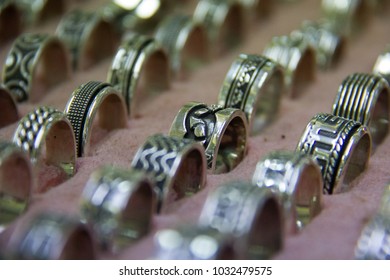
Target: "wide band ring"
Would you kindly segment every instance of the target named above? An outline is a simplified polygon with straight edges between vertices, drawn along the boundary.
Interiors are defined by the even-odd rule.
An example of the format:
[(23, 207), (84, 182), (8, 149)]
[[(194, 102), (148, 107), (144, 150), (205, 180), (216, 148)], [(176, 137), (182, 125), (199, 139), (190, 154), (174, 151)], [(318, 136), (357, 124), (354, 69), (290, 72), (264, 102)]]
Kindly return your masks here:
[(158, 202), (157, 211), (159, 212), (168, 210), (167, 206), (173, 201), (195, 193), (204, 187), (206, 180), (206, 162), (204, 148), (200, 144), (188, 139), (183, 139), (157, 134), (148, 137), (144, 143), (138, 150), (133, 159), (131, 165), (134, 169), (141, 170), (149, 174), (155, 182)]
[(355, 121), (336, 116), (329, 114), (322, 113), (313, 117), (308, 124), (295, 150), (311, 155), (319, 165), (322, 173), (324, 183), (323, 194), (331, 194), (345, 191), (349, 189), (354, 179), (364, 172), (367, 166), (371, 151), (371, 136), (367, 127)]
[(72, 57), (72, 65), (74, 69), (86, 70), (105, 58), (113, 54), (117, 46), (118, 37), (114, 26), (103, 19), (101, 15), (94, 12), (89, 12), (78, 10), (74, 10), (63, 17), (57, 28), (56, 33), (69, 49)]
[(108, 73), (107, 81), (121, 92), (127, 105), (128, 113), (132, 116), (138, 115), (137, 109), (142, 101), (146, 101), (147, 97), (151, 96), (155, 93), (169, 88), (170, 81), (170, 77), (169, 73), (170, 69), (168, 57), (162, 48), (152, 37), (136, 34), (131, 34), (124, 39), (115, 56), (112, 62), (111, 67)]
[(6, 228), (8, 224), (14, 221), (19, 215), (25, 211), (28, 205), (34, 182), (32, 171), (31, 164), (27, 156), (19, 147), (12, 143), (0, 141), (0, 233)]
[(85, 186), (82, 196), (81, 203), (81, 212), (82, 220), (88, 224), (92, 229), (99, 245), (104, 250), (108, 250), (114, 252), (118, 251), (142, 237), (150, 230), (152, 217), (156, 207), (155, 193), (152, 182), (146, 177), (144, 173), (134, 170), (123, 170), (110, 167), (105, 167), (95, 171), (91, 175)]
[(26, 24), (31, 24), (44, 21), (54, 17), (61, 15), (65, 11), (66, 1), (62, 0), (14, 0), (23, 12), (23, 17)]
[(161, 22), (155, 34), (156, 39), (166, 51), (169, 57), (171, 70), (174, 77), (183, 78), (187, 76), (190, 71), (207, 61), (209, 57), (209, 44), (205, 28), (202, 24), (194, 22), (194, 21), (190, 16), (179, 14), (170, 16)]
[(20, 10), (13, 0), (2, 0), (0, 4), (0, 46), (9, 40), (15, 37), (21, 33), (23, 25), (21, 12)]
[(284, 151), (276, 151), (270, 153), (257, 163), (255, 171), (251, 182), (261, 188), (268, 188), (279, 196), (284, 209), (284, 214), (286, 229), (288, 233), (295, 233), (300, 230), (321, 212), (323, 182), (321, 172), (316, 162), (308, 155), (296, 152)]
[(125, 128), (127, 125), (127, 113), (125, 102), (121, 94), (110, 85), (111, 84), (95, 81), (90, 81), (80, 86), (73, 92), (71, 97), (65, 107), (64, 111), (72, 125), (75, 135), (77, 156), (81, 157), (89, 154), (92, 132), (94, 126), (95, 118), (99, 127), (109, 131), (120, 128)]
[(68, 52), (65, 46), (57, 37), (46, 34), (37, 34), (25, 33), (17, 37), (13, 44), (3, 67), (3, 82), (7, 88), (11, 91), (16, 101), (20, 102), (28, 100), (35, 102), (39, 101), (48, 90), (61, 82), (66, 80), (70, 77), (71, 71)]
[(379, 74), (385, 78), (389, 84), (390, 86), (390, 45), (388, 45), (386, 49), (383, 53), (379, 55), (373, 67), (373, 73), (378, 74)]
[(313, 80), (315, 76), (316, 69), (315, 50), (303, 37), (293, 36), (283, 36), (279, 37), (274, 37), (270, 43), (268, 44), (262, 54), (285, 67), (285, 84), (289, 95), (293, 98), (298, 97), (305, 86)]
[(155, 251), (153, 259), (178, 260), (231, 260), (237, 258), (232, 245), (232, 238), (230, 235), (221, 233), (214, 229), (209, 227), (189, 226), (181, 227), (173, 229), (166, 229), (160, 230), (154, 235)]
[[(67, 117), (62, 112), (50, 107), (43, 106), (37, 108), (29, 113), (20, 120), (14, 134), (13, 141), (24, 150), (28, 154), (36, 172), (39, 179), (38, 184), (38, 192), (43, 192), (47, 188), (60, 183), (72, 176), (76, 171), (76, 149), (74, 133), (71, 125)], [(48, 179), (49, 174), (44, 175), (48, 167), (55, 168), (55, 178)], [(54, 173), (52, 171), (47, 173)]]
[(340, 117), (349, 118), (368, 126), (372, 136), (373, 148), (383, 142), (389, 131), (390, 107), (390, 89), (388, 84), (385, 79), (378, 75), (361, 73), (354, 73), (345, 78), (340, 86), (333, 105), (333, 114)]
[(248, 182), (232, 182), (219, 187), (209, 194), (203, 207), (199, 220), (200, 225), (213, 228), (225, 234), (231, 234), (235, 237), (234, 246), (239, 258), (248, 259), (268, 259), (282, 247), (284, 239), (283, 216), (283, 211), (277, 197), (270, 189), (264, 188), (260, 188)]
[(0, 84), (0, 113), (1, 111), (0, 120), (0, 128), (4, 127), (12, 123), (16, 122), (19, 118), (18, 110), (14, 99), (11, 92), (5, 87), (4, 86)]
[(225, 173), (235, 168), (243, 159), (247, 152), (248, 136), (247, 120), (244, 112), (238, 109), (230, 108), (223, 109), (221, 106), (207, 106), (206, 104), (195, 102), (189, 102), (180, 109), (171, 126), (169, 133), (170, 136), (189, 139), (202, 143), (205, 149), (208, 169), (213, 173)]
[(248, 120), (250, 130), (252, 134), (258, 133), (268, 124), (274, 119), (277, 114), (280, 102), (284, 89), (284, 70), (280, 65), (265, 57), (256, 55), (240, 54), (232, 64), (226, 76), (219, 94), (218, 100), (218, 104), (226, 108), (236, 108), (244, 111)]

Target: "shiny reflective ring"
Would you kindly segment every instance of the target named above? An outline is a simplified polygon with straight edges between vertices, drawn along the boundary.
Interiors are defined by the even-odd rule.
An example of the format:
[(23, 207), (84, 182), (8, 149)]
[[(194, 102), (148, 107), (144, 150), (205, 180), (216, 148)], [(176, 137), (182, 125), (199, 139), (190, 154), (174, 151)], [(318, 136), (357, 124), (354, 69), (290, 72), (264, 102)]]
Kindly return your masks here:
[(389, 84), (390, 86), (390, 45), (388, 45), (386, 49), (383, 53), (379, 55), (373, 67), (373, 73), (382, 75), (387, 81)]

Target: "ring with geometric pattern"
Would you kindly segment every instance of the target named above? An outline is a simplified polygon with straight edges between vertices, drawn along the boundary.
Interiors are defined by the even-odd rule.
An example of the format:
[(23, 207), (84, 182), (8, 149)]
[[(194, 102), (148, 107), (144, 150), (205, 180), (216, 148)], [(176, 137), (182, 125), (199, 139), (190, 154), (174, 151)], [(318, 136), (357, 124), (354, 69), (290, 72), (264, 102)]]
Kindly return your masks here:
[(137, 110), (143, 102), (147, 101), (148, 97), (169, 88), (170, 80), (170, 68), (168, 58), (165, 52), (154, 38), (133, 33), (126, 36), (113, 59), (108, 75), (107, 80), (111, 84), (122, 93), (127, 105), (128, 113), (132, 116), (137, 115)]
[(12, 123), (16, 122), (19, 118), (18, 110), (14, 99), (11, 92), (4, 86), (0, 83), (0, 113), (1, 111), (0, 120), (0, 128), (4, 127)]
[(386, 48), (384, 52), (379, 55), (373, 67), (373, 73), (378, 74), (379, 74), (385, 78), (389, 84), (390, 86), (390, 43)]
[(379, 75), (362, 73), (354, 73), (345, 78), (340, 86), (333, 105), (332, 114), (342, 117), (352, 119), (366, 125), (369, 129), (372, 137), (373, 149), (383, 142), (389, 131), (390, 109), (390, 89), (386, 80)]
[(157, 199), (157, 212), (166, 211), (168, 205), (174, 201), (197, 192), (204, 187), (206, 180), (206, 162), (204, 149), (201, 144), (191, 140), (167, 136), (159, 134), (155, 134), (147, 138), (143, 145), (140, 147), (135, 155), (131, 164), (132, 168), (143, 171), (150, 174), (156, 185)]
[(311, 155), (319, 165), (322, 173), (324, 185), (323, 192), (327, 194), (337, 193), (346, 191), (351, 188), (352, 182), (365, 171), (370, 157), (372, 144), (371, 136), (367, 127), (353, 120), (347, 119), (329, 114), (323, 113), (317, 115), (312, 118), (306, 127), (296, 149), (299, 152)]
[(91, 81), (81, 85), (73, 92), (71, 97), (65, 107), (64, 111), (70, 122), (73, 128), (76, 140), (76, 146), (77, 156), (80, 157), (85, 156), (89, 154), (92, 131), (94, 126), (94, 121), (96, 121), (99, 127), (105, 130), (109, 131), (120, 128), (125, 128), (127, 125), (127, 111), (124, 99), (120, 93), (109, 84), (97, 81)]
[(225, 234), (231, 234), (234, 236), (233, 245), (238, 258), (243, 259), (267, 259), (282, 248), (284, 241), (284, 230), (283, 211), (277, 195), (267, 188), (260, 188), (249, 182), (241, 182), (237, 181), (228, 183), (217, 188), (213, 191), (209, 193), (199, 218), (199, 225), (213, 228)]
[(170, 136), (194, 140), (203, 144), (206, 155), (208, 169), (214, 174), (225, 173), (233, 169), (242, 161), (246, 154), (248, 142), (248, 126), (246, 117), (244, 112), (239, 109), (229, 108), (224, 108), (220, 106), (214, 105), (209, 106), (205, 104), (196, 102), (189, 102), (182, 107), (177, 114), (171, 126), (169, 133)]
[[(50, 186), (57, 185), (73, 175), (76, 170), (76, 149), (74, 133), (71, 125), (64, 113), (51, 107), (41, 106), (30, 112), (20, 120), (13, 137), (13, 142), (24, 150), (28, 154), (30, 159), (38, 178), (38, 192), (42, 192)], [(55, 169), (55, 180), (47, 178), (43, 175), (49, 166)], [(54, 170), (45, 173), (53, 173)]]
[(46, 34), (37, 34), (25, 33), (18, 36), (14, 42), (3, 66), (3, 83), (11, 92), (17, 102), (22, 102), (28, 100), (32, 102), (37, 102), (47, 93), (49, 89), (66, 80), (70, 77), (71, 70), (68, 51), (63, 43), (57, 37)]
[(13, 0), (2, 0), (0, 3), (0, 45), (1, 45), (15, 37), (21, 33), (23, 26), (21, 11), (20, 10)]
[(240, 54), (232, 64), (226, 76), (220, 91), (217, 103), (225, 108), (235, 108), (243, 110), (247, 117), (251, 133), (254, 134), (259, 132), (276, 117), (281, 99), (284, 89), (284, 71), (282, 67), (268, 58), (262, 56), (245, 54)]
[(62, 0), (15, 0), (16, 3), (23, 13), (24, 20), (26, 24), (35, 24), (41, 22), (46, 21), (60, 15), (65, 11), (66, 1)]
[(132, 170), (123, 170), (107, 166), (94, 171), (90, 176), (86, 184), (82, 195), (81, 204), (81, 219), (90, 226), (95, 236), (100, 247), (104, 250), (116, 252), (133, 243), (140, 238), (147, 234), (151, 226), (152, 216), (156, 210), (156, 194), (153, 188), (153, 184), (143, 172)]
[(307, 224), (316, 216), (320, 213), (322, 206), (322, 192), (323, 184), (322, 175), (317, 163), (308, 155), (296, 152), (284, 151), (275, 151), (270, 153), (258, 162), (252, 179), (252, 183), (261, 188), (269, 188), (280, 197), (284, 210), (285, 228), (288, 233), (295, 233), (302, 229)]

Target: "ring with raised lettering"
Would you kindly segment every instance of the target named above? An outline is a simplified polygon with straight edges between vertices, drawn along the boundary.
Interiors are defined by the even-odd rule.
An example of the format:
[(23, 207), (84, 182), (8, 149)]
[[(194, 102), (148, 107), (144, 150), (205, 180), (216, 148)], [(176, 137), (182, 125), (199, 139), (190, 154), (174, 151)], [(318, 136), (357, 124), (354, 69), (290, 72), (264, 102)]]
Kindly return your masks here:
[(1, 111), (0, 120), (0, 128), (4, 127), (8, 125), (17, 121), (19, 117), (18, 110), (14, 99), (11, 92), (5, 87), (4, 86), (0, 84), (0, 113)]
[(205, 104), (196, 102), (189, 102), (180, 109), (173, 122), (169, 131), (169, 135), (176, 137), (194, 140), (203, 144), (206, 155), (208, 169), (213, 173), (223, 173), (228, 172), (236, 167), (243, 159), (247, 152), (248, 136), (247, 120), (244, 112), (239, 109), (229, 108), (224, 108), (215, 105), (209, 106)]
[(280, 102), (284, 89), (284, 70), (280, 65), (265, 57), (256, 55), (240, 54), (232, 64), (226, 76), (219, 94), (218, 103), (225, 108), (236, 108), (244, 111), (248, 119), (249, 127), (252, 134), (259, 132), (276, 117), (279, 107)]
[(21, 12), (20, 10), (13, 0), (2, 0), (0, 3), (0, 47), (4, 43), (20, 34), (22, 30), (23, 25)]
[(379, 55), (373, 67), (373, 73), (378, 74), (379, 74), (385, 78), (389, 84), (390, 86), (390, 45), (388, 45), (383, 53)]
[(209, 194), (203, 207), (199, 220), (200, 226), (210, 227), (226, 234), (232, 234), (235, 238), (233, 241), (233, 245), (239, 259), (268, 259), (276, 252), (281, 249), (284, 242), (284, 229), (283, 212), (278, 198), (269, 188), (260, 188), (248, 182), (231, 182), (217, 188)]
[(284, 214), (286, 229), (288, 233), (295, 233), (300, 230), (316, 216), (320, 213), (322, 206), (322, 193), (323, 184), (322, 175), (317, 163), (308, 155), (296, 152), (284, 151), (276, 151), (270, 153), (258, 162), (252, 179), (252, 183), (262, 188), (268, 188), (280, 196), (284, 210)]
[(386, 80), (379, 75), (362, 73), (354, 73), (345, 78), (340, 86), (333, 105), (333, 109), (332, 113), (337, 116), (353, 119), (365, 125), (369, 128), (372, 138), (373, 146), (374, 150), (379, 144), (383, 142), (389, 131), (390, 107), (390, 89)]
[(152, 96), (156, 93), (169, 88), (170, 80), (170, 69), (168, 57), (160, 45), (151, 37), (146, 36), (132, 33), (134, 34), (126, 36), (118, 50), (112, 62), (111, 67), (108, 73), (107, 81), (121, 92), (126, 102), (128, 111), (131, 116), (137, 115), (137, 109), (142, 101), (146, 101), (148, 96)]
[(133, 159), (131, 166), (135, 169), (142, 170), (151, 175), (156, 184), (157, 198), (158, 203), (157, 210), (159, 212), (168, 210), (167, 206), (174, 201), (197, 192), (204, 187), (206, 180), (206, 162), (204, 149), (200, 143), (187, 139), (183, 139), (158, 134), (148, 137), (144, 143), (138, 150)]
[[(120, 128), (125, 128), (127, 125), (127, 112), (125, 102), (121, 94), (109, 84), (96, 81), (90, 81), (78, 87), (72, 94), (71, 98), (69, 99), (64, 111), (72, 125), (76, 139), (76, 150), (79, 157), (85, 156), (89, 154), (90, 150), (92, 131), (94, 127), (98, 126), (103, 129), (109, 131)], [(97, 125), (93, 125), (96, 118)]]
[(84, 188), (81, 201), (81, 214), (82, 220), (90, 226), (95, 236), (100, 247), (104, 250), (115, 252), (120, 250), (142, 237), (150, 230), (151, 224), (152, 216), (156, 210), (156, 194), (153, 188), (153, 184), (143, 172), (132, 170), (126, 170), (110, 167), (105, 167), (99, 169), (92, 173)]
[(23, 17), (26, 24), (31, 24), (41, 22), (60, 15), (65, 11), (66, 1), (62, 0), (17, 0), (15, 1), (23, 13)]
[(3, 67), (3, 82), (13, 95), (16, 101), (20, 102), (28, 100), (32, 102), (37, 102), (54, 86), (70, 78), (71, 70), (68, 51), (64, 45), (57, 37), (46, 34), (38, 34), (24, 33), (17, 37), (13, 44)]
[(298, 144), (296, 150), (311, 155), (319, 165), (322, 173), (324, 184), (323, 190), (325, 194), (329, 194), (343, 192), (351, 188), (352, 182), (365, 171), (370, 157), (372, 143), (371, 136), (367, 127), (355, 121), (335, 116), (331, 114), (322, 113), (317, 115), (312, 118), (306, 127)]

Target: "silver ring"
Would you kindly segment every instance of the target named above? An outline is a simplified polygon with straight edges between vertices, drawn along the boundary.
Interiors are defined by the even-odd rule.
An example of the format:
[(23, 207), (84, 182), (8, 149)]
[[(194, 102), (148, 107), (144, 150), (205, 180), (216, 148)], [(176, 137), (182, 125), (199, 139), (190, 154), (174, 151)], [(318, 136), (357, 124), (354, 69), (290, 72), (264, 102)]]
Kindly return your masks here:
[(137, 108), (148, 99), (147, 97), (155, 93), (169, 88), (170, 81), (169, 68), (169, 61), (165, 52), (157, 42), (151, 37), (146, 36), (132, 33), (134, 34), (126, 36), (118, 50), (113, 60), (106, 80), (121, 92), (126, 102), (128, 111), (131, 116), (137, 115)]
[(123, 170), (111, 167), (104, 167), (93, 172), (86, 184), (82, 195), (81, 204), (81, 216), (83, 221), (89, 225), (92, 229), (99, 245), (104, 250), (108, 250), (112, 252), (116, 252), (133, 243), (137, 240), (145, 235), (150, 230), (153, 213), (156, 211), (156, 206), (155, 193), (153, 187), (153, 183), (146, 177), (144, 173), (134, 170)]
[(386, 48), (386, 49), (383, 53), (379, 55), (373, 67), (373, 73), (382, 75), (387, 81), (389, 84), (390, 86), (390, 43)]
[(277, 114), (284, 89), (284, 70), (280, 65), (265, 57), (256, 55), (240, 54), (232, 64), (226, 76), (219, 94), (218, 103), (225, 108), (236, 108), (244, 111), (248, 120), (250, 130), (252, 134), (258, 133), (268, 124), (274, 119)]
[[(20, 120), (14, 134), (13, 142), (24, 150), (29, 156), (34, 168), (34, 172), (38, 174), (36, 177), (40, 178), (38, 182), (38, 192), (42, 192), (53, 185), (57, 185), (73, 175), (76, 171), (76, 150), (75, 139), (72, 127), (68, 119), (62, 112), (50, 107), (41, 106), (30, 112)], [(38, 175), (43, 174), (48, 165), (58, 169), (56, 178), (55, 180), (45, 181), (45, 176)]]
[(76, 139), (76, 147), (77, 155), (80, 157), (88, 155), (90, 151), (91, 137), (95, 118), (98, 119), (98, 126), (108, 131), (116, 129), (127, 127), (127, 119), (126, 106), (122, 96), (118, 91), (113, 88), (110, 84), (96, 81), (90, 81), (80, 86), (73, 92), (71, 97), (65, 107), (64, 111), (73, 127)]
[(270, 153), (257, 163), (252, 182), (260, 188), (268, 188), (279, 196), (284, 209), (284, 214), (286, 229), (288, 233), (295, 233), (300, 230), (321, 212), (322, 204), (322, 192), (323, 184), (322, 175), (317, 163), (313, 160), (311, 156), (296, 152), (284, 151), (276, 151)]
[(11, 92), (4, 86), (0, 84), (0, 113), (1, 111), (0, 120), (0, 128), (2, 128), (17, 121), (19, 119), (19, 115), (15, 100), (14, 99)]
[(351, 188), (352, 181), (365, 171), (370, 157), (371, 149), (371, 136), (367, 127), (355, 121), (336, 116), (329, 114), (322, 113), (317, 115), (312, 118), (305, 129), (301, 138), (297, 146), (296, 150), (310, 155), (316, 160), (320, 167), (322, 173), (324, 184), (323, 190), (325, 194), (331, 194), (345, 191)]
[(383, 142), (389, 131), (390, 107), (390, 89), (385, 79), (378, 75), (361, 73), (354, 73), (345, 78), (340, 86), (334, 102), (332, 112), (334, 115), (355, 120), (367, 126), (370, 130), (374, 149), (381, 143)]
[(167, 211), (169, 204), (173, 201), (195, 193), (204, 187), (206, 180), (205, 170), (206, 168), (206, 162), (204, 148), (200, 144), (188, 139), (181, 139), (157, 134), (148, 137), (142, 146), (138, 150), (133, 159), (131, 166), (135, 169), (144, 171), (151, 175), (156, 184), (157, 200), (158, 202), (157, 211)]
[(13, 0), (2, 0), (0, 4), (0, 47), (6, 42), (10, 40), (20, 34), (23, 28), (22, 15), (20, 10)]
[(202, 143), (205, 149), (208, 169), (213, 173), (223, 173), (228, 172), (236, 167), (243, 159), (247, 153), (248, 137), (247, 120), (244, 112), (238, 109), (230, 108), (223, 109), (221, 106), (207, 106), (206, 104), (195, 102), (189, 102), (180, 109), (173, 122), (169, 132), (170, 136), (189, 139)]
[(209, 194), (203, 207), (199, 220), (200, 226), (210, 227), (226, 234), (231, 234), (235, 237), (234, 241), (234, 246), (238, 256), (243, 259), (265, 259), (269, 258), (276, 252), (281, 249), (284, 241), (284, 231), (283, 212), (278, 198), (270, 189), (264, 188), (260, 188), (248, 182), (232, 182), (217, 188)]

